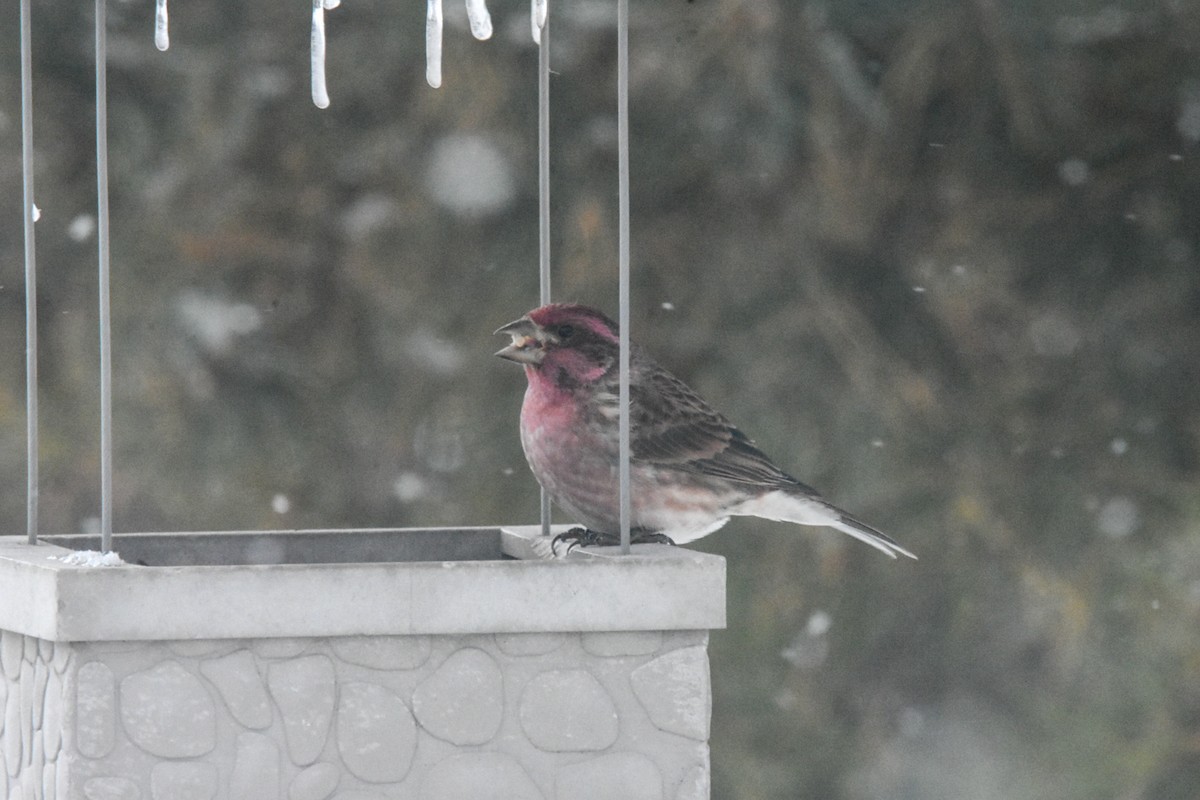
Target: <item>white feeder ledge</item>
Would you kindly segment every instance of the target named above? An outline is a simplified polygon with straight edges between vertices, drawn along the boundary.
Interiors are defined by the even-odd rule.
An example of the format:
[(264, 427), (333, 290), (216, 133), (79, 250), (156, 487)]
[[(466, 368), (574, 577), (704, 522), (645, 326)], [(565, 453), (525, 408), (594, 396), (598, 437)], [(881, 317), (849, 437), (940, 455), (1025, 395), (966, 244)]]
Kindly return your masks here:
[(544, 559), (548, 546), (537, 525), (510, 528), (337, 530), (146, 534), (114, 534), (114, 549), (126, 563), (120, 566), (73, 565), (71, 552), (96, 549), (95, 535), (44, 536), (42, 544), (30, 547), (22, 537), (0, 537), (0, 628), (53, 641), (95, 641), (304, 636), (442, 634), (723, 628), (725, 624), (724, 559), (679, 547), (637, 544), (629, 557), (619, 557), (618, 548), (574, 548), (567, 557)]

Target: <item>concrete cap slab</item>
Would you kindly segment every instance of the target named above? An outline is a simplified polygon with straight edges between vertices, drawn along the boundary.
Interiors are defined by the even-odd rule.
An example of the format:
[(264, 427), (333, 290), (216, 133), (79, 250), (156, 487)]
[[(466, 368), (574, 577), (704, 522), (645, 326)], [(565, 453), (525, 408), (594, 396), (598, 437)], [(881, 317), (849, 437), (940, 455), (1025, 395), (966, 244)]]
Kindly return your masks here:
[(613, 548), (575, 549), (566, 558), (545, 558), (546, 542), (535, 525), (501, 528), (397, 529), (116, 534), (113, 547), (128, 564), (111, 567), (72, 566), (61, 559), (77, 549), (95, 549), (94, 536), (50, 536), (34, 547), (18, 536), (0, 537), (0, 628), (54, 641), (167, 640), (325, 636), (713, 629), (725, 626), (725, 559), (679, 547), (640, 544), (624, 557)]

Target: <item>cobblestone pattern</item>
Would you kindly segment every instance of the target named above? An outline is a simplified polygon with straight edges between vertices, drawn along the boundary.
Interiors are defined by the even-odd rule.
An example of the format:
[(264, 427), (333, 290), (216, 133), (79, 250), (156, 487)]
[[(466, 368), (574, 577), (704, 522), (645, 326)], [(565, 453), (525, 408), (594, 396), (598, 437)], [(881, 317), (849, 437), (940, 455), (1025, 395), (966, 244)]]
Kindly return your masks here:
[(370, 637), (174, 642), (52, 643), (2, 630), (0, 640), (0, 800), (462, 800), (708, 800), (708, 741), (711, 700), (705, 631)]

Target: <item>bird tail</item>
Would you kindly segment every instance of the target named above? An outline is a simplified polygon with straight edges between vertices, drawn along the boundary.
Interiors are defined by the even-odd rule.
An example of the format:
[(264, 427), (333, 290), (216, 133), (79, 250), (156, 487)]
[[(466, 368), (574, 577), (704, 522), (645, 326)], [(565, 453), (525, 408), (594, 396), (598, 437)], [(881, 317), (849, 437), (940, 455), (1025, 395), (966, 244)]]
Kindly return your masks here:
[(793, 492), (785, 489), (776, 489), (746, 502), (733, 513), (805, 525), (830, 527), (847, 534), (877, 549), (893, 558), (902, 555), (914, 559), (918, 557), (886, 534), (862, 522), (851, 515), (814, 494)]

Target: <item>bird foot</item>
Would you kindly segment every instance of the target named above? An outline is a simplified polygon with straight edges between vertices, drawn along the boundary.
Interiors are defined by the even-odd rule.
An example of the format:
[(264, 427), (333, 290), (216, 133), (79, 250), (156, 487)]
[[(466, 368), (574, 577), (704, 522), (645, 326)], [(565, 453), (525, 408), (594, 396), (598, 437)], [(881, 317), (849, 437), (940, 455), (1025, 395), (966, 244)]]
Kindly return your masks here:
[(672, 546), (676, 546), (676, 543), (668, 536), (660, 532), (652, 532), (640, 531), (635, 533), (631, 534), (631, 543), (642, 544), (660, 544)]
[[(620, 544), (620, 537), (614, 534), (598, 531), (581, 526), (577, 526), (555, 536), (551, 541), (552, 552), (557, 556), (557, 546), (562, 542), (567, 542), (567, 548), (565, 553), (569, 554), (573, 548), (591, 546), (614, 546)], [(631, 533), (631, 544), (662, 544), (674, 546), (675, 542), (668, 536), (659, 532), (653, 532), (642, 529), (634, 529)]]
[(577, 526), (555, 536), (551, 541), (551, 550), (557, 557), (557, 546), (561, 543), (567, 543), (566, 554), (570, 553), (572, 549), (576, 547), (601, 545), (611, 543), (606, 539), (610, 537), (606, 534), (580, 526)]

